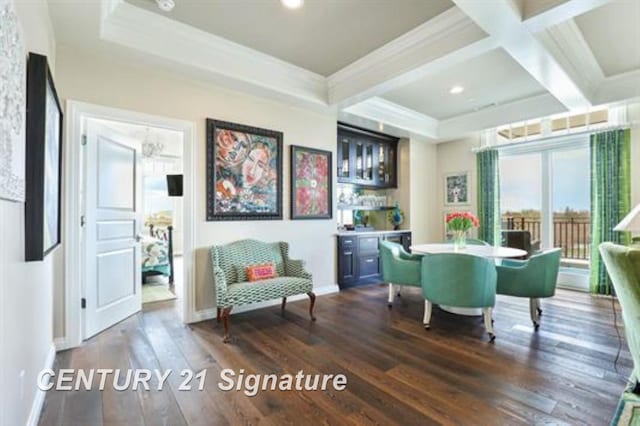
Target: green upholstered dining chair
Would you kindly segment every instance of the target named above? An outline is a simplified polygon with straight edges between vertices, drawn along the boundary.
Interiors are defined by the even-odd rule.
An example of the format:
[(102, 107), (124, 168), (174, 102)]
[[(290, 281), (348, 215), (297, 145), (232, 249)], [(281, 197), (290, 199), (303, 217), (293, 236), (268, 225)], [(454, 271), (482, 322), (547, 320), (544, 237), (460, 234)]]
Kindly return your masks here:
[(539, 327), (539, 319), (542, 312), (540, 305), (540, 298), (552, 297), (555, 293), (562, 249), (558, 248), (541, 252), (532, 256), (527, 260), (504, 260), (497, 267), (498, 278), (497, 283), (497, 294), (530, 298), (530, 315), (536, 331)]
[(599, 250), (613, 285), (614, 290), (622, 309), (622, 316), (625, 327), (628, 347), (632, 357), (634, 369), (630, 378), (631, 387), (629, 391), (640, 395), (640, 248), (632, 246), (627, 247), (606, 242), (599, 245)]
[(430, 254), (423, 257), (421, 266), (422, 276), (422, 288), (425, 301), (425, 308), (423, 324), (426, 329), (430, 329), (430, 322), (433, 304), (467, 308), (482, 308), (485, 326), (491, 342), (495, 339), (495, 333), (493, 327), (492, 310), (495, 303), (497, 275), (494, 262), (486, 258), (460, 253)]
[[(471, 238), (466, 238), (465, 240), (466, 244), (473, 245), (483, 245), (488, 246), (491, 245), (487, 242), (479, 239)], [(448, 239), (447, 238), (446, 243), (452, 244), (453, 242), (453, 240), (452, 239)]]
[(384, 282), (389, 282), (388, 305), (391, 309), (394, 298), (394, 286), (402, 286), (421, 287), (421, 261), (422, 255), (407, 254), (402, 245), (387, 241), (380, 241), (379, 248), (382, 265), (382, 273)]

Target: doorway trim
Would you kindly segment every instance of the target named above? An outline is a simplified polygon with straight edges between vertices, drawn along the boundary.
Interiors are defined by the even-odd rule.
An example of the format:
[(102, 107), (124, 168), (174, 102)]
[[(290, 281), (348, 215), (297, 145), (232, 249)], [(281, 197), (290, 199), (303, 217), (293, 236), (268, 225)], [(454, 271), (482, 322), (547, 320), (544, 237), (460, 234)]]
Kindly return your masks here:
[(183, 253), (183, 275), (181, 320), (186, 323), (193, 322), (195, 314), (195, 259), (194, 255), (195, 237), (195, 162), (196, 126), (193, 122), (71, 100), (66, 100), (65, 144), (64, 153), (64, 231), (64, 308), (64, 338), (56, 340), (56, 350), (62, 350), (82, 345), (85, 318), (81, 303), (83, 295), (82, 270), (82, 243), (81, 216), (84, 209), (81, 198), (83, 181), (82, 170), (82, 139), (86, 119), (98, 119), (116, 121), (139, 125), (169, 129), (183, 133), (183, 176), (184, 181), (183, 202), (183, 222), (184, 230)]

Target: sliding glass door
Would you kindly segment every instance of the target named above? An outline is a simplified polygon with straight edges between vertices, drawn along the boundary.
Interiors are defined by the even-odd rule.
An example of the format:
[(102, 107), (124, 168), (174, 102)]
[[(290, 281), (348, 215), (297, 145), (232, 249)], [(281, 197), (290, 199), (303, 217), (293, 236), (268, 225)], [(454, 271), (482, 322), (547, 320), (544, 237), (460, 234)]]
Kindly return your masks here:
[(590, 252), (590, 156), (587, 141), (583, 140), (555, 144), (551, 141), (541, 144), (500, 151), (501, 211), (503, 229), (521, 229), (530, 231), (533, 242), (540, 241), (541, 248), (562, 247), (562, 278), (560, 282), (572, 287), (587, 288), (586, 270), (588, 271)]

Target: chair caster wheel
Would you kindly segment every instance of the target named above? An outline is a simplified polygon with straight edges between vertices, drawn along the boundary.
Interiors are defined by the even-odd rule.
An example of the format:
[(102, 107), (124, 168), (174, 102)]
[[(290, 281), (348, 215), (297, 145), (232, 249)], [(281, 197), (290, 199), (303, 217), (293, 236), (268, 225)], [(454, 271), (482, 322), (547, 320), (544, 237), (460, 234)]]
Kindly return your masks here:
[(493, 333), (488, 333), (489, 335), (489, 342), (492, 343), (495, 341), (496, 335)]

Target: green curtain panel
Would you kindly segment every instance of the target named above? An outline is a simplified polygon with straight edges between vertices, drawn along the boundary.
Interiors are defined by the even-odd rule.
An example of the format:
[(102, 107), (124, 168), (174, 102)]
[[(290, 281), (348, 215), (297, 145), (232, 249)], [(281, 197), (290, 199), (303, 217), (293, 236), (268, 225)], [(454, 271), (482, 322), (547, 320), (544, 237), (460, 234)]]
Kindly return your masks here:
[(591, 252), (590, 289), (592, 293), (610, 295), (612, 286), (598, 249), (600, 243), (608, 241), (624, 245), (630, 244), (630, 236), (628, 232), (613, 231), (614, 227), (620, 222), (629, 211), (631, 206), (630, 179), (630, 129), (620, 129), (591, 135), (590, 145), (591, 155)]
[(484, 150), (477, 153), (477, 160), (478, 189), (477, 193), (478, 205), (478, 217), (480, 222), (480, 226), (478, 232), (478, 238), (487, 242), (491, 245), (500, 245), (500, 228), (501, 224), (500, 211), (499, 159), (499, 155), (497, 150)]

